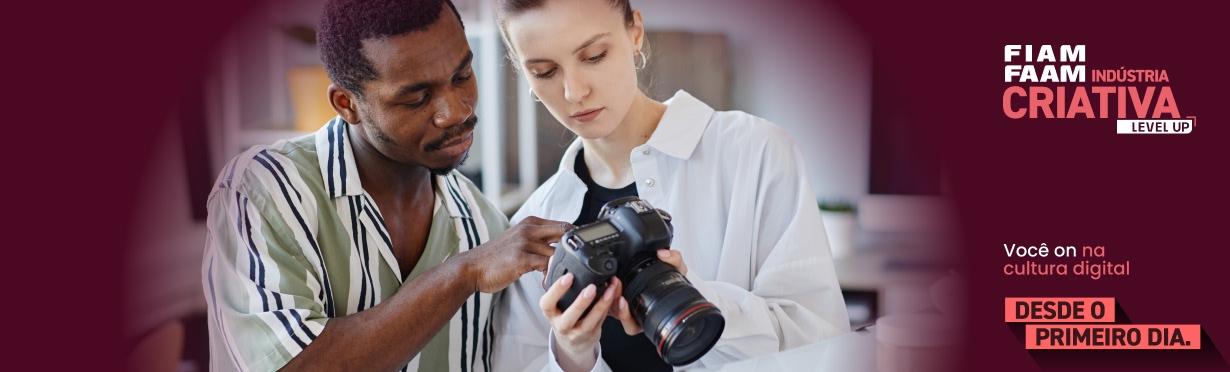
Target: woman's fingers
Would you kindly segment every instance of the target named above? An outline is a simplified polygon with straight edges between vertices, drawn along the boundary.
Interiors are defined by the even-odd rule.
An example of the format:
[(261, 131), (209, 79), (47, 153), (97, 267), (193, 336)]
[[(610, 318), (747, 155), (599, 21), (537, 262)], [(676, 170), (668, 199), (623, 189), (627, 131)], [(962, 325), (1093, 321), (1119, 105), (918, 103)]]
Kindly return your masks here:
[(679, 251), (667, 249), (659, 249), (657, 253), (659, 260), (667, 263), (675, 267), (677, 271), (686, 276), (688, 272), (687, 267), (683, 260), (682, 255)]
[(556, 305), (561, 297), (564, 295), (572, 283), (574, 274), (568, 273), (560, 277), (551, 287), (547, 288), (547, 292), (540, 298), (540, 307), (545, 317), (550, 320), (560, 316), (561, 312)]
[(602, 323), (607, 315), (609, 310), (617, 297), (622, 297), (618, 295), (622, 289), (618, 285), (618, 280), (612, 277), (607, 286), (601, 298), (583, 319), (577, 325), (577, 329), (582, 332), (590, 332), (596, 328), (600, 328)]
[(546, 269), (542, 270), (543, 274), (543, 279), (541, 285), (544, 289), (547, 289), (547, 279), (550, 275), (549, 269), (553, 261), (553, 255), (548, 258)]
[(617, 297), (610, 307), (607, 313), (610, 316), (615, 318), (621, 322), (625, 332), (629, 335), (635, 335), (642, 332), (642, 328), (631, 314), (631, 308), (625, 298), (621, 295), (622, 291), (622, 281), (615, 279), (621, 291), (616, 293)]
[(595, 299), (597, 290), (595, 284), (590, 284), (585, 287), (574, 301), (554, 322), (555, 327), (561, 330), (574, 329), (581, 316), (589, 306)]
[(622, 281), (615, 277), (612, 280), (618, 288), (619, 292), (615, 292), (617, 297), (612, 303), (607, 312), (607, 315), (617, 318), (620, 318), (620, 310), (627, 312), (627, 302), (622, 295)]
[(625, 299), (621, 297), (620, 302), (615, 313), (614, 317), (620, 321), (626, 334), (631, 335), (635, 335), (640, 333), (643, 331), (642, 327), (631, 314), (631, 308)]

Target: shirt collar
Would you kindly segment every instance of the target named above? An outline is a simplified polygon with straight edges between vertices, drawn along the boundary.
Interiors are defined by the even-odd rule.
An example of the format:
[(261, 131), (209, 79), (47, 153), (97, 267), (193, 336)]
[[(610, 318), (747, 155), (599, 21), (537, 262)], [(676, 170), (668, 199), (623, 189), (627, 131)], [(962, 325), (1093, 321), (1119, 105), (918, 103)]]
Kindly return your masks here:
[(574, 178), (579, 177), (576, 173), (575, 166), (576, 157), (582, 146), (581, 138), (577, 137), (565, 150), (560, 162), (559, 169), (568, 174), (572, 175)]
[[(670, 99), (665, 102), (668, 106), (657, 128), (645, 145), (652, 146), (667, 155), (682, 159), (688, 159), (694, 151), (714, 114), (715, 110), (684, 91), (680, 90)], [(575, 220), (580, 213), (581, 203), (575, 201), (582, 200), (588, 188), (576, 173), (575, 166), (577, 153), (582, 146), (580, 138), (576, 138), (564, 152), (559, 165), (560, 172), (554, 177), (554, 181), (549, 181), (543, 186), (548, 188), (547, 196), (540, 201), (537, 210), (543, 217), (570, 221)]]
[(316, 146), (319, 163), (322, 176), (325, 181), (325, 187), (331, 198), (362, 195), (363, 191), (347, 129), (348, 123), (338, 116), (331, 120), (315, 133)]
[[(583, 196), (588, 187), (585, 184), (579, 177), (576, 172), (575, 165), (578, 153), (582, 147), (581, 139), (578, 136), (565, 151), (561, 159), (559, 169), (567, 177), (558, 177), (553, 187), (564, 187), (568, 190), (581, 190), (579, 195)], [(578, 207), (581, 205), (576, 203)]]
[[(679, 90), (674, 96), (665, 102), (668, 106), (656, 129), (646, 144), (668, 155), (682, 159), (688, 159), (698, 144), (712, 117), (716, 111), (705, 103), (697, 99), (685, 91)], [(580, 138), (576, 138), (565, 151), (560, 161), (559, 169), (570, 176), (567, 181), (573, 187), (579, 185), (584, 190), (584, 183), (579, 179), (574, 168), (577, 154), (582, 146)]]
[(680, 89), (674, 96), (665, 102), (668, 106), (660, 121), (658, 126), (647, 142), (648, 145), (668, 155), (682, 159), (688, 159), (695, 149), (715, 112), (713, 108)]

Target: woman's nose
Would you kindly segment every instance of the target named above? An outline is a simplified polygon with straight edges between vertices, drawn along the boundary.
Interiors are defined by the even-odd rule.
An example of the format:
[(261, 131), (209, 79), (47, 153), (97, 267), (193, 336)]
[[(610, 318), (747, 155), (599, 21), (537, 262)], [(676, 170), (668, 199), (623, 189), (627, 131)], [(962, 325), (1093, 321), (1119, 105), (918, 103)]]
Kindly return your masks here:
[(589, 86), (584, 76), (577, 71), (575, 71), (570, 73), (566, 74), (564, 82), (564, 93), (566, 100), (572, 103), (580, 103), (590, 92)]

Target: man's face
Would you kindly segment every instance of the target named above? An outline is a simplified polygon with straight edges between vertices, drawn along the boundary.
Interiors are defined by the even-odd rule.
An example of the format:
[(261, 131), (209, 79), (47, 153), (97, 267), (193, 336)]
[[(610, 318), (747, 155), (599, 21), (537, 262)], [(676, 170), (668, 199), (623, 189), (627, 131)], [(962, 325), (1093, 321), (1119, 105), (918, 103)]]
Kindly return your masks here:
[(355, 144), (363, 150), (374, 150), (384, 157), (398, 164), (425, 167), (437, 174), (447, 173), (463, 162), (473, 141), (473, 133), (476, 123), (474, 106), (477, 100), (477, 89), (471, 65), (472, 54), (460, 23), (448, 7), (444, 7), (436, 23), (425, 30), (392, 37), (363, 40), (362, 51), (377, 72), (378, 78), (364, 83), (364, 98), (358, 101), (360, 123), (352, 128), (362, 143)]

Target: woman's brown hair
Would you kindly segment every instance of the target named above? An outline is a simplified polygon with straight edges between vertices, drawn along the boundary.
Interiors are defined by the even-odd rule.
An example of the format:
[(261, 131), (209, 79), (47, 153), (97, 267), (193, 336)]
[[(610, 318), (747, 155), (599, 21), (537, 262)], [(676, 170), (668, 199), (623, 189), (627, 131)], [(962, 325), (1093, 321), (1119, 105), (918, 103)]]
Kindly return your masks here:
[[(507, 36), (506, 22), (509, 18), (514, 17), (528, 11), (543, 7), (547, 0), (496, 0), (495, 5), (497, 21), (503, 32), (501, 33), (508, 54), (511, 60), (514, 55), (513, 47)], [(608, 0), (612, 8), (622, 13), (626, 25), (631, 27), (634, 23), (633, 11), (631, 6), (629, 0)]]

